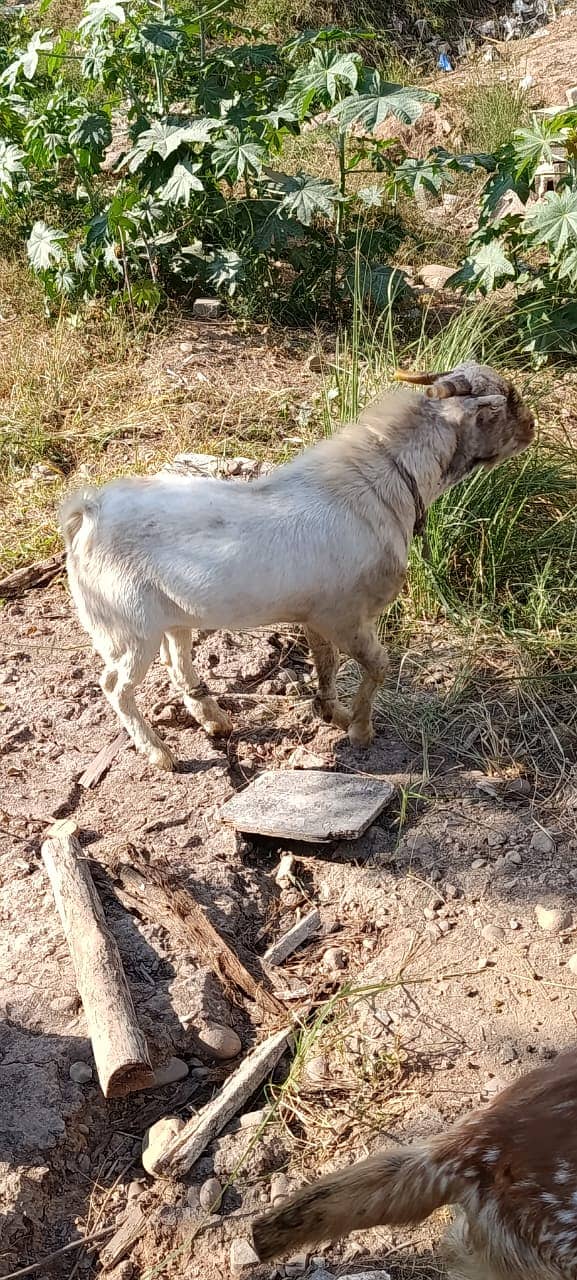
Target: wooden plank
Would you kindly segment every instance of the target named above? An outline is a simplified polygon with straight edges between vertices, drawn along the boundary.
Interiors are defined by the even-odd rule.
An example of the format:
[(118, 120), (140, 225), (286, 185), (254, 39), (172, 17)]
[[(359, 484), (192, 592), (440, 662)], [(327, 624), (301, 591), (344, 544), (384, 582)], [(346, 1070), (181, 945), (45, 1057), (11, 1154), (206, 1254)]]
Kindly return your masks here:
[(124, 729), (118, 733), (114, 739), (100, 750), (79, 778), (79, 785), (87, 790), (99, 782), (120, 752), (123, 746), (128, 747), (131, 743)]
[(188, 947), (192, 947), (198, 956), (212, 967), (230, 995), (241, 991), (278, 1022), (286, 1020), (285, 1005), (272, 993), (270, 980), (257, 957), (250, 957), (258, 978), (250, 973), (229, 944), (213, 925), (204, 910), (187, 888), (173, 886), (164, 872), (142, 863), (134, 851), (132, 863), (119, 863), (114, 868), (114, 874), (120, 881), (125, 896), (140, 909), (155, 923), (161, 923)]
[(0, 599), (11, 599), (32, 588), (44, 587), (65, 568), (65, 552), (61, 551), (43, 561), (15, 570), (0, 580)]
[(200, 1157), (206, 1148), (253, 1095), (276, 1065), (291, 1039), (292, 1029), (287, 1028), (277, 1032), (255, 1048), (228, 1079), (218, 1094), (194, 1116), (164, 1150), (151, 1171), (157, 1177), (176, 1178), (183, 1177)]
[(221, 817), (242, 832), (298, 841), (321, 843), (343, 839), (354, 840), (362, 834), (390, 802), (394, 794), (394, 787), (388, 779), (317, 770), (285, 771), (280, 770), (263, 772), (242, 791), (233, 796), (222, 808)]
[(53, 824), (42, 846), (42, 856), (50, 881), (75, 971), (77, 985), (86, 1018), (99, 1080), (105, 1097), (121, 1096), (153, 1083), (154, 1077), (145, 1038), (138, 1025), (135, 1011), (116, 942), (107, 927), (102, 906), (76, 836), (76, 825), (68, 819)]
[(312, 937), (320, 927), (320, 913), (315, 907), (267, 949), (263, 958), (266, 963), (273, 966), (278, 966), (301, 945)]

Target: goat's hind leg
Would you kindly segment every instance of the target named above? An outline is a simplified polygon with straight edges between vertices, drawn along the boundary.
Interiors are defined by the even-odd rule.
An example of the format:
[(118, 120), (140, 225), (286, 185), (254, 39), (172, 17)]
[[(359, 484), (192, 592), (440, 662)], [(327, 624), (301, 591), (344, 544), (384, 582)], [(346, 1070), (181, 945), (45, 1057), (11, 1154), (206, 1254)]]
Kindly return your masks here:
[(137, 750), (148, 757), (151, 764), (162, 769), (169, 770), (175, 766), (171, 753), (139, 710), (135, 700), (134, 691), (144, 678), (154, 656), (154, 648), (141, 643), (126, 651), (117, 659), (109, 658), (100, 680), (101, 688), (133, 742)]
[(363, 670), (359, 687), (353, 700), (351, 719), (349, 729), (349, 738), (352, 743), (359, 746), (368, 746), (374, 738), (372, 715), (374, 699), (377, 688), (384, 682), (388, 671), (388, 659), (386, 651), (379, 641), (374, 626), (366, 625), (359, 628), (349, 635), (341, 637), (341, 646), (351, 657), (357, 661)]
[(318, 677), (318, 691), (313, 704), (323, 720), (345, 730), (350, 726), (350, 711), (338, 700), (336, 683), (339, 661), (339, 651), (332, 643), (313, 630), (305, 627), (305, 634), (311, 650)]
[(191, 651), (192, 638), (189, 629), (179, 628), (165, 632), (161, 647), (161, 660), (166, 664), (171, 681), (180, 694), (186, 708), (202, 727), (206, 733), (212, 736), (229, 734), (233, 726), (231, 717), (220, 707), (198, 675), (192, 662)]

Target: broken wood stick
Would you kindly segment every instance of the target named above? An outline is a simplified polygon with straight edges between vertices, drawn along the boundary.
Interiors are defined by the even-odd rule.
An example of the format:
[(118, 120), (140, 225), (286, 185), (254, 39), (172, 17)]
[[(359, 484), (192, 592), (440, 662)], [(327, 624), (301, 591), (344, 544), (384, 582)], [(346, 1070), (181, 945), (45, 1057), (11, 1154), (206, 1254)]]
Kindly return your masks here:
[(318, 910), (314, 908), (266, 950), (263, 958), (266, 963), (273, 966), (278, 966), (301, 945), (312, 937), (320, 927), (320, 915)]
[(37, 563), (17, 569), (0, 580), (0, 599), (11, 599), (29, 589), (42, 587), (46, 585), (65, 567), (65, 553), (61, 551), (49, 558)]
[(204, 910), (187, 889), (173, 886), (164, 872), (143, 863), (132, 850), (133, 863), (118, 863), (114, 869), (126, 897), (156, 923), (160, 922), (211, 966), (229, 994), (239, 990), (255, 1002), (276, 1021), (286, 1021), (286, 1010), (283, 1004), (272, 992), (270, 980), (257, 957), (251, 957), (258, 979), (249, 972), (230, 945), (212, 924)]
[(105, 1097), (118, 1097), (153, 1083), (154, 1077), (145, 1038), (139, 1027), (117, 945), (106, 924), (102, 906), (76, 836), (76, 826), (71, 820), (62, 820), (52, 825), (42, 846), (42, 857), (48, 874), (75, 971), (77, 987), (83, 1004), (100, 1084)]
[(79, 785), (84, 789), (88, 789), (100, 781), (124, 745), (128, 746), (129, 740), (125, 731), (121, 730), (112, 741), (104, 746), (97, 754), (79, 778)]
[(262, 1084), (269, 1072), (273, 1070), (290, 1040), (293, 1033), (290, 1027), (277, 1032), (255, 1048), (227, 1080), (219, 1093), (192, 1118), (163, 1151), (150, 1171), (157, 1177), (177, 1178), (185, 1175), (200, 1157), (205, 1149), (224, 1128)]
[(140, 1205), (136, 1203), (129, 1207), (117, 1230), (100, 1251), (100, 1261), (105, 1270), (110, 1270), (125, 1258), (127, 1254), (142, 1235), (150, 1222), (150, 1215), (145, 1215)]

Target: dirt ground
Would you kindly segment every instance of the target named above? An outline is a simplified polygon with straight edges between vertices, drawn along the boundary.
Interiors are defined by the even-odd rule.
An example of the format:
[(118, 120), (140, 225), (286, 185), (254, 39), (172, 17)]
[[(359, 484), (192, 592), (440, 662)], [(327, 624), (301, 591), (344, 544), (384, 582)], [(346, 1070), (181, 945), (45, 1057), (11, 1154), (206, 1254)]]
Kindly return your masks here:
[[(62, 582), (6, 606), (0, 625), (0, 751), (2, 755), (0, 1025), (2, 1269), (4, 1276), (79, 1237), (117, 1224), (136, 1197), (147, 1212), (147, 1229), (117, 1273), (118, 1280), (137, 1274), (226, 1280), (231, 1241), (270, 1200), (272, 1176), (283, 1170), (293, 1182), (388, 1142), (433, 1131), (492, 1096), (502, 1084), (566, 1047), (574, 1038), (577, 977), (568, 963), (577, 946), (574, 910), (577, 842), (571, 787), (564, 798), (562, 821), (546, 829), (528, 784), (519, 778), (506, 782), (463, 771), (447, 754), (427, 762), (435, 786), (423, 784), (423, 758), (395, 737), (385, 719), (373, 748), (358, 757), (338, 732), (318, 723), (311, 712), (309, 659), (291, 635), (213, 636), (198, 649), (198, 667), (234, 716), (235, 730), (224, 745), (211, 744), (178, 705), (158, 664), (140, 694), (181, 765), (174, 775), (157, 774), (127, 745), (97, 786), (84, 792), (77, 778), (118, 729), (97, 685), (98, 664), (74, 616)], [(284, 965), (283, 981), (294, 986), (296, 1011), (312, 1000), (317, 1008), (344, 988), (341, 1010), (302, 1051), (301, 1076), (249, 1151), (246, 1128), (233, 1124), (180, 1185), (152, 1181), (139, 1163), (143, 1131), (164, 1113), (188, 1116), (214, 1093), (233, 1065), (214, 1061), (198, 1042), (208, 1021), (236, 1028), (244, 1052), (265, 1033), (254, 1005), (232, 1006), (202, 956), (184, 951), (164, 928), (121, 905), (111, 876), (103, 891), (107, 919), (118, 942), (139, 1018), (157, 1063), (176, 1053), (190, 1068), (186, 1080), (161, 1090), (106, 1104), (95, 1079), (79, 1085), (70, 1078), (71, 1063), (93, 1061), (66, 947), (38, 847), (50, 818), (73, 814), (85, 852), (104, 872), (134, 849), (191, 889), (243, 954), (258, 953), (315, 903), (323, 920), (320, 936)], [(281, 853), (291, 846), (237, 836), (218, 819), (221, 803), (266, 767), (289, 769), (298, 764), (387, 776), (397, 788), (397, 801), (360, 840), (346, 845), (296, 847), (294, 881), (281, 890), (273, 877)], [(375, 1233), (323, 1252), (323, 1264), (339, 1276), (379, 1262), (397, 1278), (429, 1273), (429, 1251), (439, 1224), (417, 1230)], [(60, 1257), (49, 1273), (61, 1278), (99, 1273), (98, 1248)], [(219, 1215), (199, 1214), (195, 1189), (214, 1173), (227, 1188)], [(538, 904), (562, 911), (554, 931), (541, 928), (534, 910)], [(327, 970), (322, 957), (337, 946), (340, 971)], [(292, 1262), (291, 1276), (319, 1265), (305, 1257)], [(279, 1270), (255, 1267), (249, 1276), (272, 1278)], [(282, 1085), (290, 1065), (287, 1056), (275, 1075)]]

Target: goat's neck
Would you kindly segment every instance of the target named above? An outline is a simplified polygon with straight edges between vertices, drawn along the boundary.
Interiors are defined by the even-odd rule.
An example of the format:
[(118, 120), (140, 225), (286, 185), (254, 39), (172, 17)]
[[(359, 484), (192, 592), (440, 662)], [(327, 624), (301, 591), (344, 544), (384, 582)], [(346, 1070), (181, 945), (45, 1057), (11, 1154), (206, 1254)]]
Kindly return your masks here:
[(450, 465), (455, 453), (457, 441), (454, 427), (447, 423), (437, 423), (425, 432), (419, 432), (393, 451), (391, 460), (400, 465), (414, 478), (419, 490), (425, 510), (444, 492), (455, 483), (455, 478), (451, 476)]

